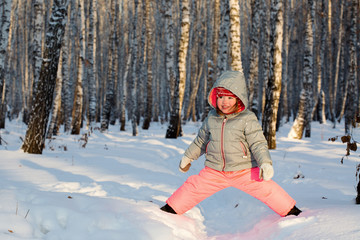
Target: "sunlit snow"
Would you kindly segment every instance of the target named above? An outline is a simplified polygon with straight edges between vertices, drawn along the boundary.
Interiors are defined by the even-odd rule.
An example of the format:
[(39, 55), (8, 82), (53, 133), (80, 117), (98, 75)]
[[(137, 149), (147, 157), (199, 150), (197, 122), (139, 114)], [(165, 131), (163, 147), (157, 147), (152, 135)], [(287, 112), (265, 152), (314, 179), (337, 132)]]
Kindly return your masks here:
[[(24, 138), (26, 127), (19, 121), (6, 122), (6, 129), (1, 129), (2, 145), (0, 145), (0, 197), (0, 239), (99, 240), (123, 239), (140, 240), (182, 240), (193, 239), (220, 240), (243, 239), (337, 239), (360, 239), (360, 206), (355, 204), (356, 167), (360, 162), (359, 152), (351, 154), (341, 165), (340, 160), (346, 152), (346, 146), (339, 141), (329, 143), (328, 138), (343, 134), (343, 127), (339, 125), (337, 129), (333, 129), (330, 123), (323, 125), (312, 123), (312, 139), (292, 140), (287, 137), (292, 124), (287, 124), (281, 128), (277, 134), (277, 150), (271, 150), (275, 172), (274, 180), (278, 183), (297, 201), (297, 206), (304, 211), (297, 217), (293, 216), (282, 218), (261, 202), (236, 189), (230, 188), (215, 194), (184, 215), (172, 215), (159, 210), (166, 200), (190, 175), (196, 174), (203, 168), (204, 156), (193, 163), (191, 169), (185, 174), (178, 171), (178, 165), (184, 151), (195, 136), (201, 123), (187, 123), (183, 126), (184, 136), (177, 139), (165, 139), (167, 126), (152, 122), (149, 130), (139, 129), (139, 136), (134, 137), (129, 123), (126, 132), (120, 132), (118, 125), (110, 127), (109, 131), (103, 134), (98, 131), (91, 132), (86, 146), (81, 138), (85, 131), (80, 135), (62, 134), (46, 141), (46, 148), (41, 155), (25, 154), (20, 149), (22, 143), (20, 137)], [(355, 139), (360, 140), (360, 129), (354, 129)]]

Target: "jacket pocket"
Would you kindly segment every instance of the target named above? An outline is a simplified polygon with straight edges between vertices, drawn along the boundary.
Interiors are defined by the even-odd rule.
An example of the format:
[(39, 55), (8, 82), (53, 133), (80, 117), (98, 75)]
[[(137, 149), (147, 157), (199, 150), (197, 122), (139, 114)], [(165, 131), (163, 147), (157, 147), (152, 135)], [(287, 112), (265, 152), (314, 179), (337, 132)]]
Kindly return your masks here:
[(209, 152), (208, 151), (208, 147), (210, 143), (210, 141), (206, 144), (205, 153)]
[(240, 141), (240, 145), (242, 149), (243, 153), (243, 158), (247, 158), (247, 157), (248, 153), (247, 155), (248, 152), (246, 147), (242, 141)]

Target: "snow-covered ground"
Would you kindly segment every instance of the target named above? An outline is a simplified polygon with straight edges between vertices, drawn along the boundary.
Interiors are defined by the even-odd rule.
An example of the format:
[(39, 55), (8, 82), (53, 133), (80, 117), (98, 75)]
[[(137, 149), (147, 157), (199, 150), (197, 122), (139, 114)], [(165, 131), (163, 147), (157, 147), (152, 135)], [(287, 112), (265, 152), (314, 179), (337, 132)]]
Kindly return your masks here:
[[(183, 126), (184, 136), (177, 139), (165, 139), (166, 125), (152, 123), (150, 129), (145, 131), (139, 128), (139, 136), (133, 138), (129, 124), (126, 132), (119, 132), (119, 125), (111, 126), (107, 133), (100, 133), (97, 129), (91, 133), (85, 146), (81, 135), (61, 135), (46, 141), (46, 148), (42, 155), (24, 154), (20, 148), (27, 128), (19, 121), (6, 122), (6, 129), (1, 130), (2, 143), (0, 150), (0, 239), (99, 240), (125, 239), (138, 240), (206, 239), (210, 240), (253, 239), (337, 239), (360, 239), (360, 205), (355, 205), (356, 167), (360, 160), (359, 152), (354, 153), (341, 164), (340, 160), (345, 153), (345, 146), (341, 141), (329, 142), (328, 138), (343, 134), (343, 126), (333, 129), (330, 124), (321, 125), (317, 123), (312, 123), (312, 139), (291, 140), (286, 137), (292, 125), (288, 124), (280, 128), (277, 137), (277, 150), (271, 150), (275, 171), (274, 180), (282, 186), (297, 202), (297, 206), (304, 211), (301, 215), (282, 218), (259, 201), (234, 188), (228, 188), (210, 197), (184, 215), (172, 215), (159, 210), (166, 200), (190, 175), (197, 174), (203, 167), (204, 157), (193, 163), (188, 173), (178, 172), (178, 164), (184, 151), (194, 138), (201, 123), (188, 123)], [(359, 129), (355, 129), (355, 137), (360, 140)]]

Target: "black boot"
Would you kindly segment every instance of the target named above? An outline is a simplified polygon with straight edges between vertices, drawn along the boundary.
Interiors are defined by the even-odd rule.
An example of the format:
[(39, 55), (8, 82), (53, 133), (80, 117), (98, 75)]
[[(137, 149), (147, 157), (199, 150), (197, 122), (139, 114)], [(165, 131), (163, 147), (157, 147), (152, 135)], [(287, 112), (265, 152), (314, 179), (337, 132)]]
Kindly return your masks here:
[(160, 208), (161, 210), (169, 213), (176, 214), (176, 213), (173, 209), (172, 207), (171, 207), (167, 204)]
[(286, 217), (287, 216), (292, 215), (298, 216), (302, 211), (295, 206), (287, 213)]

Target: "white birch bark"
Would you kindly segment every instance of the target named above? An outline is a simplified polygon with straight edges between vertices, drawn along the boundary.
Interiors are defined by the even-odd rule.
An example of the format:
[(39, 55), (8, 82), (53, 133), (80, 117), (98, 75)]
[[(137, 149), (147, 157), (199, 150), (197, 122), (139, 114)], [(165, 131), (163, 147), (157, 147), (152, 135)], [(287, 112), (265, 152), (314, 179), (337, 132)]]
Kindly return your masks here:
[(86, 40), (85, 42), (86, 37), (85, 26), (86, 26), (85, 21), (85, 4), (84, 0), (79, 0), (79, 10), (78, 8), (79, 13), (80, 23), (79, 42), (80, 48), (80, 54), (78, 57), (78, 71), (75, 89), (73, 110), (72, 113), (71, 134), (76, 135), (80, 134), (81, 127), (82, 123), (83, 105), (83, 80), (85, 72), (85, 56)]
[(212, 26), (212, 32), (211, 51), (210, 58), (208, 62), (207, 63), (207, 76), (208, 76), (207, 80), (205, 98), (205, 109), (200, 121), (204, 121), (208, 114), (211, 108), (209, 104), (208, 103), (207, 97), (216, 79), (217, 75), (217, 69), (215, 64), (217, 63), (218, 54), (219, 48), (219, 33), (220, 29), (219, 22), (221, 21), (220, 6), (220, 0), (215, 0), (214, 3), (213, 17)]
[(114, 103), (114, 94), (115, 94), (114, 90), (115, 86), (114, 77), (114, 71), (115, 63), (114, 59), (115, 55), (115, 48), (116, 26), (116, 21), (117, 17), (115, 13), (115, 0), (112, 0), (110, 6), (110, 26), (112, 26), (110, 31), (108, 48), (109, 48), (107, 57), (108, 67), (108, 71), (106, 84), (106, 88), (105, 101), (102, 114), (101, 127), (102, 132), (107, 130), (109, 125), (111, 111), (113, 107)]
[(220, 6), (221, 15), (221, 19), (219, 35), (219, 44), (217, 66), (217, 77), (221, 75), (224, 71), (228, 69), (228, 45), (229, 25), (230, 27), (229, 18), (229, 2), (227, 1), (221, 1)]
[(356, 82), (356, 70), (357, 66), (356, 51), (356, 37), (357, 25), (356, 21), (357, 13), (357, 0), (352, 0), (350, 10), (350, 27), (349, 31), (350, 34), (348, 42), (349, 50), (349, 71), (347, 77), (348, 88), (347, 89), (348, 94), (347, 95), (345, 114), (345, 133), (350, 134), (356, 114), (357, 108), (358, 92), (358, 88)]
[(62, 52), (63, 60), (63, 85), (62, 100), (63, 116), (64, 132), (69, 133), (71, 130), (71, 125), (72, 103), (73, 105), (72, 98), (73, 91), (72, 82), (72, 76), (71, 72), (72, 66), (72, 56), (74, 53), (72, 46), (72, 41), (71, 32), (74, 25), (74, 21), (76, 13), (75, 0), (71, 0), (68, 10), (68, 24), (66, 25), (64, 37), (63, 48), (63, 54)]
[(178, 65), (179, 73), (179, 77), (176, 81), (175, 86), (175, 95), (178, 94), (178, 98), (174, 96), (172, 112), (170, 118), (170, 123), (166, 134), (166, 138), (176, 138), (181, 135), (181, 119), (182, 107), (184, 95), (186, 80), (186, 62), (189, 43), (190, 23), (190, 9), (189, 0), (181, 0), (181, 30), (179, 48)]
[(261, 114), (262, 116), (264, 111), (265, 105), (265, 99), (266, 87), (269, 80), (270, 72), (270, 67), (272, 64), (272, 57), (270, 53), (271, 49), (270, 44), (270, 18), (267, 13), (267, 5), (265, 0), (261, 0), (261, 7), (260, 14), (262, 22), (262, 25), (263, 29), (259, 31), (261, 31), (260, 36), (262, 44), (262, 52), (260, 58), (261, 60), (262, 58), (262, 75), (263, 79), (262, 84), (262, 88), (261, 105), (259, 102), (259, 109), (261, 106)]
[(126, 119), (126, 100), (128, 96), (127, 91), (127, 85), (129, 73), (131, 67), (131, 63), (132, 57), (130, 52), (127, 58), (126, 64), (124, 72), (122, 87), (122, 95), (123, 93), (122, 100), (120, 106), (120, 114), (121, 112), (120, 119), (120, 131), (125, 131)]
[[(319, 41), (317, 45), (319, 46), (318, 52), (316, 56), (317, 61), (316, 66), (317, 64), (317, 75), (316, 94), (315, 103), (312, 110), (311, 119), (313, 119), (315, 115), (316, 114), (320, 123), (326, 123), (325, 109), (324, 109), (322, 104), (322, 100), (324, 93), (322, 83), (324, 77), (325, 71), (324, 61), (326, 49), (325, 50), (326, 40), (326, 19), (324, 16), (321, 20), (321, 26), (319, 30), (320, 34), (319, 35)], [(325, 0), (322, 0), (321, 5), (321, 12), (325, 17)]]
[(131, 86), (130, 85), (131, 93), (131, 113), (132, 133), (133, 137), (138, 135), (137, 120), (137, 112), (138, 108), (137, 97), (137, 77), (136, 73), (138, 48), (137, 32), (138, 10), (138, 4), (139, 6), (138, 0), (134, 0), (134, 15), (132, 31), (133, 36), (131, 53), (132, 57), (132, 73), (130, 82)]
[(333, 85), (332, 90), (330, 93), (330, 110), (332, 114), (333, 121), (335, 127), (336, 122), (335, 118), (335, 111), (337, 95), (337, 86), (339, 81), (340, 75), (339, 73), (340, 69), (340, 62), (341, 50), (343, 46), (342, 40), (343, 36), (343, 32), (344, 12), (344, 1), (341, 1), (340, 6), (340, 13), (339, 24), (338, 35), (337, 39), (338, 39), (336, 54), (335, 65), (335, 70), (334, 81)]
[(34, 68), (33, 66), (33, 91), (36, 91), (36, 89), (40, 71), (42, 59), (42, 37), (44, 30), (44, 19), (43, 0), (33, 0), (33, 4), (35, 17), (33, 39), (33, 50), (32, 55)]
[[(172, 18), (173, 18), (172, 13), (172, 1), (170, 0), (165, 0), (165, 40), (166, 44), (165, 49), (166, 55), (165, 53), (166, 71), (166, 80), (168, 84), (168, 105), (169, 112), (173, 111), (172, 107), (173, 107), (171, 103), (173, 102), (174, 95), (175, 81), (175, 74), (174, 49), (174, 26)], [(166, 120), (167, 118), (167, 113), (165, 118)]]
[(188, 50), (189, 43), (190, 23), (190, 7), (189, 0), (182, 0), (182, 8), (181, 29), (181, 33), (179, 49), (179, 104), (179, 116), (181, 116), (183, 102), (184, 98), (184, 94), (186, 81), (186, 62)]
[(24, 152), (37, 154), (41, 154), (44, 147), (46, 131), (49, 115), (53, 100), (53, 95), (55, 84), (61, 46), (63, 36), (66, 22), (67, 9), (68, 1), (58, 0), (54, 0), (53, 3), (52, 14), (49, 23), (49, 29), (46, 36), (46, 45), (40, 74), (38, 87), (36, 91), (36, 96), (33, 109), (32, 110), (30, 120), (22, 148)]
[(276, 149), (276, 131), (277, 115), (281, 91), (282, 69), (282, 54), (283, 32), (283, 5), (282, 0), (271, 0), (271, 34), (270, 36), (271, 54), (273, 57), (270, 73), (271, 73), (268, 82), (266, 90), (266, 98), (264, 114), (263, 121), (263, 128), (264, 134), (267, 140), (269, 149)]
[(56, 80), (54, 98), (52, 111), (51, 118), (49, 126), (47, 133), (47, 138), (51, 138), (53, 134), (57, 135), (54, 133), (54, 129), (55, 129), (59, 111), (61, 107), (61, 97), (63, 80), (62, 69), (63, 57), (62, 59), (63, 48), (60, 52), (59, 61)]
[(0, 31), (0, 118), (1, 128), (5, 128), (5, 116), (6, 112), (5, 97), (5, 87), (6, 89), (5, 82), (5, 71), (6, 51), (9, 41), (10, 18), (11, 12), (11, 0), (3, 0), (1, 5), (3, 13), (2, 12), (0, 23), (1, 28)]
[(300, 96), (299, 109), (296, 118), (290, 131), (288, 135), (289, 138), (298, 139), (302, 139), (304, 129), (306, 124), (310, 124), (311, 119), (312, 101), (313, 101), (312, 94), (313, 72), (313, 31), (314, 9), (315, 9), (313, 0), (308, 0), (308, 11), (307, 15), (305, 45), (303, 76), (303, 87)]
[(235, 71), (238, 71), (243, 72), (242, 62), (241, 57), (241, 42), (240, 21), (240, 10), (239, 1), (237, 0), (230, 0), (230, 37), (231, 65), (231, 69)]
[(88, 52), (87, 57), (88, 55), (88, 63), (91, 65), (87, 68), (88, 74), (89, 88), (88, 93), (89, 91), (89, 106), (88, 121), (88, 125), (91, 129), (95, 121), (96, 107), (96, 81), (97, 71), (96, 58), (97, 36), (96, 26), (97, 20), (97, 13), (98, 9), (97, 0), (90, 0), (89, 15), (88, 46), (87, 48)]
[(249, 72), (249, 109), (253, 111), (258, 117), (259, 101), (258, 102), (259, 86), (259, 79), (258, 75), (259, 69), (259, 42), (260, 16), (259, 12), (260, 4), (259, 0), (252, 0), (251, 3), (252, 16), (251, 19), (252, 20), (250, 41), (251, 47), (250, 69)]
[(153, 74), (152, 66), (153, 62), (153, 41), (152, 37), (153, 35), (152, 26), (150, 25), (151, 21), (150, 16), (151, 11), (150, 0), (145, 0), (146, 9), (145, 10), (145, 14), (146, 36), (146, 47), (147, 69), (147, 79), (146, 83), (147, 95), (145, 107), (145, 113), (144, 120), (142, 128), (145, 129), (149, 129), (152, 116), (153, 96), (152, 96)]

